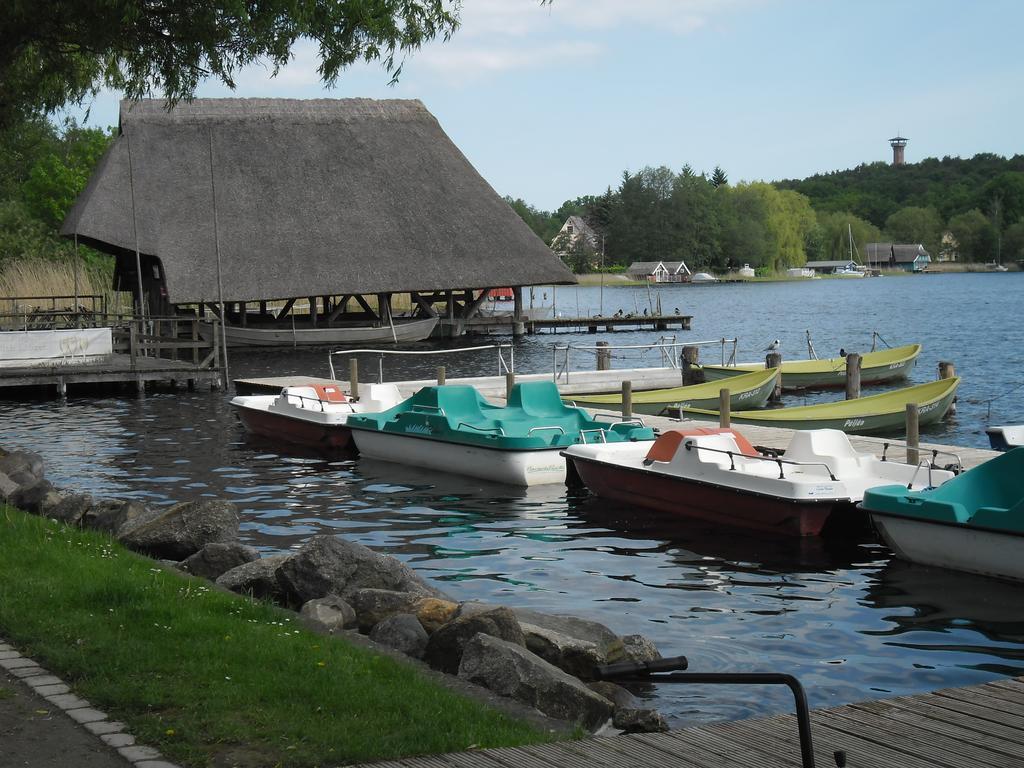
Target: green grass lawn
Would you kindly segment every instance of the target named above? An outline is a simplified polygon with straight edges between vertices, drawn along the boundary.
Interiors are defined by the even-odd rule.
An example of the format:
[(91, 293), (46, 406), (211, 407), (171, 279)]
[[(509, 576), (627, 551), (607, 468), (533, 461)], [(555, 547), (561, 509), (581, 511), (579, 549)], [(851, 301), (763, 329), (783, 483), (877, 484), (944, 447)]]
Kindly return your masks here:
[(425, 680), (416, 670), (338, 639), (319, 636), (302, 629), (292, 615), (271, 606), (214, 591), (204, 581), (164, 570), (150, 560), (131, 553), (105, 535), (72, 529), (0, 505), (0, 634), (70, 683), (77, 693), (127, 725), (140, 741), (155, 746), (171, 759), (194, 766), (306, 766), (378, 760), (483, 747), (516, 745), (547, 740), (550, 736)]

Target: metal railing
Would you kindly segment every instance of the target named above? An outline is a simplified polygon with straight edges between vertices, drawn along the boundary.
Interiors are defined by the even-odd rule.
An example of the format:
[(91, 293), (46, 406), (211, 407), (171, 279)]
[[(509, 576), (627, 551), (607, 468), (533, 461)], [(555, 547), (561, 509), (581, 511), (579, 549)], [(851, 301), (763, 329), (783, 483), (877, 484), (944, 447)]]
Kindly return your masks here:
[[(514, 373), (514, 346), (510, 344), (500, 344), (437, 350), (404, 350), (360, 349), (334, 351), (329, 353), (328, 360), (331, 380), (338, 380), (332, 360), (334, 355), (346, 355), (373, 354), (378, 355), (378, 383), (384, 383), (384, 370), (383, 363), (385, 355), (400, 356), (423, 356), (444, 355), (467, 352), (476, 352), (492, 349), (497, 350), (497, 368), (499, 376), (508, 373)], [(504, 350), (508, 350), (508, 360), (504, 354)]]
[[(779, 479), (785, 479), (783, 465), (814, 467), (823, 467), (832, 481), (839, 482), (837, 478), (830, 467), (825, 462), (804, 462), (786, 459), (776, 456), (766, 456), (759, 454), (751, 454), (699, 445), (693, 440), (684, 441), (684, 447), (687, 451), (694, 450), (723, 454), (727, 455), (730, 460), (730, 471), (735, 471), (735, 457), (739, 456), (744, 458), (771, 462), (777, 464), (779, 468)], [(658, 460), (645, 459), (644, 464), (648, 466)]]
[[(797, 719), (802, 768), (815, 768), (815, 762), (808, 702), (803, 687), (795, 676), (783, 673), (688, 673), (688, 660), (683, 655), (646, 662), (625, 662), (597, 667), (592, 671), (595, 679), (627, 684), (668, 683), (698, 685), (785, 685), (793, 694)], [(837, 750), (832, 754), (837, 766), (846, 766), (846, 751)]]
[(356, 413), (352, 404), (348, 402), (326, 401), (321, 398), (304, 395), (288, 391), (282, 391), (282, 396), (284, 396), (287, 402), (291, 404), (294, 400), (299, 400), (298, 406), (305, 410), (314, 410), (306, 407), (306, 401), (318, 404), (320, 411), (326, 413), (325, 405), (340, 406), (347, 406), (349, 412)]
[[(645, 352), (656, 350), (660, 353), (663, 366), (674, 369), (679, 367), (678, 356), (674, 350), (686, 347), (720, 346), (722, 365), (735, 365), (738, 342), (738, 338), (698, 341), (676, 342), (674, 336), (660, 338), (651, 344), (600, 346), (595, 345), (551, 344), (552, 352), (552, 381), (569, 383), (572, 370), (570, 358), (573, 351), (594, 353), (618, 350), (641, 350)], [(732, 345), (731, 354), (726, 358), (726, 351), (729, 344)]]

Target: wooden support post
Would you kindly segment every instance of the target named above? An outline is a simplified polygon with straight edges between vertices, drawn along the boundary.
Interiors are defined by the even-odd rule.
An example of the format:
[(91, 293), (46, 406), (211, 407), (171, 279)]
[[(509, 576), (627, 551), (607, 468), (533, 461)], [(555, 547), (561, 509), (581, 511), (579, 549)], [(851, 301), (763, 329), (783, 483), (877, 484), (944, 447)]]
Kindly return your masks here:
[(515, 372), (506, 372), (506, 404), (511, 396), (512, 390), (515, 384)]
[(284, 319), (292, 309), (295, 302), (295, 298), (292, 298), (287, 300), (282, 308), (278, 313), (276, 317), (276, 321), (280, 321)]
[[(938, 366), (938, 376), (940, 380), (952, 378), (956, 376), (955, 366), (953, 362), (947, 361), (939, 361)], [(950, 415), (956, 415), (956, 407), (957, 399), (955, 395), (954, 398), (947, 412)]]
[(681, 377), (681, 382), (683, 386), (704, 382), (704, 376), (703, 371), (695, 370), (694, 366), (698, 365), (699, 355), (699, 347), (693, 346), (683, 346), (680, 359)]
[(906, 432), (907, 454), (907, 463), (913, 465), (917, 465), (919, 461), (919, 408), (917, 403), (908, 403), (906, 406)]
[(727, 428), (731, 426), (731, 391), (727, 388), (721, 388), (719, 394), (719, 419), (720, 427)]
[(439, 366), (437, 369), (437, 384), (440, 386), (444, 386), (446, 382), (446, 371), (445, 366)]
[(309, 314), (311, 327), (316, 328), (317, 326), (317, 306), (316, 297), (307, 297), (309, 308)]
[(525, 334), (525, 324), (523, 321), (523, 313), (522, 290), (519, 286), (512, 287), (514, 304), (513, 313), (513, 337), (521, 336)]
[(850, 352), (846, 357), (845, 400), (858, 399), (861, 395), (861, 363), (862, 359), (860, 353)]
[(239, 316), (240, 322), (240, 326), (244, 328), (247, 326), (247, 302), (241, 302), (239, 306), (240, 306)]
[(193, 345), (192, 352), (193, 353), (192, 358), (194, 367), (198, 367), (199, 363), (199, 352), (198, 343), (199, 339), (198, 330), (198, 323), (194, 318), (191, 322), (191, 340)]
[(621, 397), (622, 401), (622, 417), (624, 421), (632, 418), (632, 384), (631, 380), (626, 380), (621, 383), (622, 391)]
[[(782, 356), (780, 352), (774, 351), (767, 354), (766, 359), (766, 369), (773, 368), (781, 368), (782, 364)], [(777, 378), (775, 388), (770, 399), (771, 402), (777, 402), (781, 401), (782, 395), (782, 377), (781, 372)]]
[(359, 395), (358, 384), (358, 358), (352, 358), (349, 362), (349, 376), (350, 396), (354, 399), (358, 399)]
[(609, 344), (605, 341), (599, 341), (595, 344), (598, 348), (596, 358), (597, 370), (600, 371), (609, 370), (611, 367), (611, 352), (608, 348)]

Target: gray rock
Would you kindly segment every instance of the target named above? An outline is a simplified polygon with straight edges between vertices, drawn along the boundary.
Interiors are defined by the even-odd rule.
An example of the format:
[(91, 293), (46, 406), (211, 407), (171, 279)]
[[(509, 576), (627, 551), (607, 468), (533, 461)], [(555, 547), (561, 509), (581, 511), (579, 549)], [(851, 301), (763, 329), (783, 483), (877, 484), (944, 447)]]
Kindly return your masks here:
[(629, 691), (623, 687), (614, 683), (607, 681), (595, 681), (586, 684), (589, 689), (602, 696), (612, 702), (616, 709), (623, 708), (635, 709), (637, 705), (636, 697)]
[(669, 725), (661, 713), (653, 709), (623, 708), (616, 710), (613, 717), (613, 727), (628, 733), (644, 733), (665, 732), (669, 731)]
[(642, 635), (636, 634), (621, 637), (623, 645), (624, 659), (628, 661), (639, 662), (646, 662), (661, 659), (662, 655), (652, 641)]
[(181, 562), (178, 566), (188, 573), (214, 581), (224, 573), (240, 565), (259, 559), (259, 553), (254, 549), (237, 542), (215, 542), (206, 545), (201, 549)]
[(376, 625), (390, 616), (402, 613), (412, 613), (418, 602), (424, 595), (406, 592), (398, 592), (391, 590), (366, 588), (355, 590), (348, 595), (348, 599), (355, 611), (360, 631), (367, 633)]
[(525, 639), (521, 628), (513, 612), (507, 608), (501, 607), (492, 610), (457, 618), (442, 626), (431, 635), (423, 659), (434, 668), (450, 673), (455, 673), (459, 668), (465, 646), (475, 635), (482, 634), (497, 638), (525, 648)]
[(216, 579), (216, 584), (237, 593), (249, 595), (258, 599), (266, 599), (276, 602), (282, 602), (282, 596), (277, 577), (277, 570), (288, 559), (289, 555), (275, 555), (256, 560), (236, 567), (226, 572)]
[(321, 535), (314, 537), (279, 569), (278, 576), (284, 595), (294, 605), (300, 605), (312, 599), (330, 594), (337, 594), (345, 598), (357, 590), (365, 588), (374, 588), (416, 593), (426, 596), (444, 597), (443, 593), (430, 586), (411, 569), (393, 557), (378, 554), (360, 544), (329, 535)]
[(95, 500), (92, 505), (87, 507), (81, 519), (81, 525), (84, 527), (113, 534), (129, 521), (145, 515), (149, 512), (146, 507), (138, 501), (110, 499)]
[(594, 668), (607, 662), (606, 657), (595, 643), (573, 637), (527, 623), (522, 623), (526, 646), (530, 651), (566, 672), (584, 680), (594, 679)]
[(306, 603), (301, 607), (299, 614), (307, 625), (319, 630), (333, 633), (352, 628), (356, 626), (356, 613), (350, 604), (336, 595), (329, 595), (322, 598), (317, 598)]
[(588, 688), (581, 682), (518, 645), (479, 633), (466, 643), (458, 673), (459, 677), (484, 686), (500, 695), (510, 697), (535, 708), (549, 716), (573, 722), (591, 731), (601, 727), (612, 716), (613, 706), (611, 702)]
[(0, 499), (6, 499), (19, 490), (22, 486), (17, 482), (9, 477), (6, 473), (0, 472)]
[(48, 511), (46, 516), (70, 526), (79, 526), (88, 508), (94, 504), (93, 498), (88, 494), (73, 493), (63, 497), (60, 502)]
[(209, 543), (235, 541), (238, 535), (239, 516), (236, 506), (230, 502), (214, 499), (201, 499), (196, 501), (179, 503), (167, 508), (161, 508), (127, 521), (117, 532), (117, 538), (128, 547), (155, 557), (182, 560), (188, 557)]
[(48, 481), (44, 479), (37, 481), (31, 485), (21, 487), (7, 499), (10, 504), (28, 513), (39, 515), (44, 515), (61, 501), (64, 496)]
[(369, 635), (370, 639), (381, 644), (395, 649), (409, 656), (419, 659), (423, 657), (428, 641), (428, 635), (417, 616), (410, 614), (396, 614), (385, 619), (372, 628)]
[(23, 486), (31, 486), (37, 481), (44, 479), (44, 463), (40, 455), (30, 451), (13, 451), (8, 453), (0, 450), (0, 472), (6, 475), (13, 481)]

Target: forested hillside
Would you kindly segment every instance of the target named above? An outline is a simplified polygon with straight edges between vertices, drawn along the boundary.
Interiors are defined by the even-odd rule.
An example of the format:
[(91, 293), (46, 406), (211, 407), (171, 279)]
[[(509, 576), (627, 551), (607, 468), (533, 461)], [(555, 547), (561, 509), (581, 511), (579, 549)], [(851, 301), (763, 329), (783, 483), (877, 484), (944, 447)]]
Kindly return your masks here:
[(943, 252), (965, 262), (1024, 260), (1024, 154), (1008, 159), (989, 153), (969, 158), (930, 159), (898, 167), (878, 162), (801, 180), (729, 184), (725, 172), (717, 168), (709, 175), (686, 166), (678, 173), (664, 167), (646, 168), (635, 174), (625, 173), (616, 189), (566, 202), (554, 213), (538, 210), (522, 200), (508, 201), (545, 242), (551, 243), (568, 215), (579, 214), (602, 236), (599, 244), (557, 242), (553, 245), (573, 269), (620, 268), (634, 261), (683, 260), (693, 269), (729, 270), (746, 263), (770, 272), (816, 260), (845, 258), (850, 250), (848, 232), (852, 230), (854, 244), (881, 241), (922, 243), (935, 259)]

